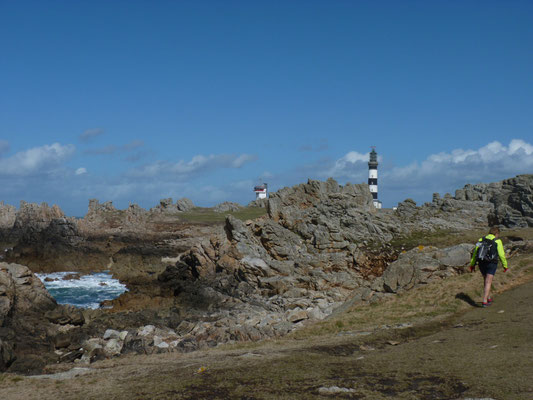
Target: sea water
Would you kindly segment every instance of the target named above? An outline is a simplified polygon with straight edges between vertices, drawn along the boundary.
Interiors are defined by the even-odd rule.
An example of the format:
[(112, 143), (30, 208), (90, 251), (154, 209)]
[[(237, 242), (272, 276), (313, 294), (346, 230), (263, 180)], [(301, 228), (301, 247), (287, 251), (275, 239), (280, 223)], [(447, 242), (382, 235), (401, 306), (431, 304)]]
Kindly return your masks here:
[(107, 272), (102, 272), (85, 275), (80, 275), (80, 279), (63, 279), (70, 274), (78, 275), (74, 272), (58, 272), (49, 274), (36, 274), (43, 283), (49, 292), (59, 304), (67, 304), (82, 308), (89, 308), (94, 309), (99, 308), (101, 301), (115, 299), (127, 290), (125, 285), (120, 283), (117, 279), (113, 279), (111, 275)]

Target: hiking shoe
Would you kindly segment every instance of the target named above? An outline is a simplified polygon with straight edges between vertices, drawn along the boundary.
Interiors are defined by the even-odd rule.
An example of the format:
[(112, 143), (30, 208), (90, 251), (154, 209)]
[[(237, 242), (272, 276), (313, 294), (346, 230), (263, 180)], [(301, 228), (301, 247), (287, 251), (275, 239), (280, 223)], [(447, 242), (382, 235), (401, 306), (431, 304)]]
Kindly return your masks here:
[(483, 302), (482, 305), (483, 309), (484, 308), (489, 306), (493, 303), (491, 302), (487, 301), (489, 302)]
[(493, 300), (492, 298), (488, 298), (488, 301), (486, 301), (490, 304), (492, 304)]

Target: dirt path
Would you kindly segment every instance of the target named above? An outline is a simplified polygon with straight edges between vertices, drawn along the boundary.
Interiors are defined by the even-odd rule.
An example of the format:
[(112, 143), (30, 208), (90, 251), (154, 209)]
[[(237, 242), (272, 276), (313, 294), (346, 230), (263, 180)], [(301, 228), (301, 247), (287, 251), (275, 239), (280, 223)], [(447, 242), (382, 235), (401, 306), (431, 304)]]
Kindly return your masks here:
[[(219, 350), (192, 353), (126, 357), (94, 364), (86, 374), (66, 379), (39, 379), (9, 375), (0, 375), (0, 398), (5, 399), (193, 399), (320, 399), (335, 398), (368, 399), (461, 399), (472, 398), (513, 399), (533, 399), (533, 281), (499, 295), (490, 308), (471, 307), (467, 312), (447, 320), (409, 328), (384, 330), (371, 335), (357, 334), (298, 341), (294, 340), (251, 345), (249, 349)], [(456, 293), (467, 301), (469, 297)]]

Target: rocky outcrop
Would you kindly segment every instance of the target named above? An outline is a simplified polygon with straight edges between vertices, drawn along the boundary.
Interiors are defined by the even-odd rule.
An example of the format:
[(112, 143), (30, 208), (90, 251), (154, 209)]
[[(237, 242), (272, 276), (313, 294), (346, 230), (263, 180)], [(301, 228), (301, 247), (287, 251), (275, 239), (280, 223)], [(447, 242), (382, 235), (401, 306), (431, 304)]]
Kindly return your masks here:
[(494, 209), (489, 216), (489, 223), (492, 225), (500, 224), (510, 228), (523, 227), (533, 227), (533, 175), (522, 175), (514, 178), (502, 181), (501, 186), (490, 187), (490, 200), (494, 205)]
[(142, 228), (146, 223), (148, 212), (136, 204), (130, 204), (126, 210), (117, 210), (113, 205), (111, 201), (105, 202), (101, 204), (95, 199), (90, 199), (88, 212), (83, 219), (77, 220), (78, 229), (85, 234), (92, 234), (104, 232), (112, 232)]
[(372, 287), (380, 293), (382, 285), (383, 291), (395, 293), (408, 290), (416, 286), (427, 283), (464, 272), (464, 267), (468, 265), (470, 261), (472, 248), (472, 244), (462, 244), (453, 247), (442, 249), (420, 246), (400, 255), (398, 259), (387, 267), (382, 276), (373, 283)]
[(533, 226), (533, 174), (527, 175), (520, 175), (516, 177), (499, 182), (485, 184), (467, 185), (462, 189), (457, 190), (454, 199), (462, 202), (463, 210), (469, 210), (471, 204), (482, 204), (490, 210), (487, 216), (487, 223), (490, 225), (502, 225), (509, 228), (529, 227)]
[(255, 207), (262, 208), (266, 208), (268, 204), (268, 198), (260, 198), (250, 202), (248, 205), (248, 207)]
[(512, 228), (533, 226), (533, 175), (520, 175), (514, 178), (488, 184), (469, 184), (455, 191), (455, 196), (447, 194), (442, 197), (436, 192), (433, 196), (432, 202), (417, 206), (413, 199), (408, 199), (398, 205), (395, 213), (409, 231), (419, 231), (441, 229), (459, 231), (470, 228), (491, 225), (501, 225), (505, 227)]
[[(268, 214), (254, 220), (243, 221), (229, 214), (223, 223), (184, 223), (180, 212), (195, 205), (183, 198), (174, 205), (172, 199), (163, 199), (157, 207), (148, 211), (132, 204), (125, 210), (116, 210), (110, 202), (100, 204), (96, 199), (90, 202), (88, 215), (78, 220), (56, 216), (38, 228), (28, 230), (10, 254), (13, 260), (25, 260), (32, 269), (39, 270), (44, 264), (62, 271), (62, 265), (78, 271), (97, 265), (107, 269), (128, 286), (129, 291), (117, 299), (106, 303), (113, 311), (95, 310), (83, 325), (66, 308), (46, 310), (47, 323), (62, 326), (73, 326), (72, 331), (79, 332), (77, 340), (69, 333), (53, 335), (54, 348), (68, 359), (82, 359), (87, 362), (128, 352), (188, 351), (225, 342), (281, 336), (309, 321), (323, 319), (349, 302), (372, 301), (461, 272), (469, 257), (471, 245), (467, 244), (444, 249), (414, 247), (403, 252), (391, 245), (392, 240), (415, 233), (478, 228), (486, 229), (489, 222), (518, 226), (529, 224), (531, 205), (531, 174), (494, 184), (467, 185), (453, 196), (435, 194), (431, 202), (419, 206), (410, 198), (399, 204), (396, 210), (375, 210), (368, 185), (339, 185), (333, 178), (323, 182), (310, 180), (306, 183), (273, 193), (264, 201)], [(10, 358), (9, 336), (0, 336), (3, 360)], [(74, 345), (82, 336), (86, 343), (82, 350)], [(107, 328), (117, 331), (106, 334)]]
[(37, 372), (44, 367), (47, 363), (57, 361), (57, 356), (52, 352), (55, 348), (71, 346), (76, 340), (72, 332), (66, 333), (71, 327), (83, 325), (84, 319), (81, 311), (73, 307), (59, 306), (47, 291), (42, 283), (27, 267), (16, 264), (0, 263), (0, 371), (22, 372), (21, 373)]
[(176, 206), (179, 211), (186, 212), (191, 210), (196, 207), (195, 206), (191, 199), (186, 198), (182, 198), (178, 200), (177, 199)]
[(3, 200), (1, 203), (0, 201), (0, 229), (11, 229), (14, 225), (16, 217), (16, 209), (15, 207), (10, 205), (4, 204)]
[(37, 231), (41, 230), (47, 227), (53, 219), (60, 218), (64, 218), (65, 216), (61, 209), (56, 205), (49, 207), (47, 203), (43, 203), (40, 205), (23, 201), (21, 201), (19, 209), (16, 214), (16, 218), (14, 224), (14, 229), (24, 230), (25, 231), (30, 229)]
[(0, 241), (7, 243), (16, 243), (24, 235), (29, 233), (41, 231), (47, 227), (51, 221), (57, 218), (65, 218), (64, 214), (58, 206), (49, 207), (47, 203), (38, 204), (21, 201), (19, 210), (12, 206), (0, 202)]
[(85, 239), (78, 229), (78, 225), (75, 219), (62, 217), (51, 220), (46, 227), (39, 230), (25, 229), (15, 246), (5, 253), (6, 261), (21, 263), (31, 268), (33, 272), (70, 271), (90, 271), (89, 265), (107, 264), (108, 258), (97, 251), (85, 242)]
[(160, 203), (161, 204), (150, 210), (154, 212), (167, 213), (186, 212), (191, 210), (195, 207), (193, 202), (187, 198), (180, 198), (174, 205), (172, 198), (160, 199)]
[(224, 202), (215, 206), (213, 209), (215, 212), (224, 213), (224, 212), (237, 211), (243, 208), (240, 204), (232, 202)]

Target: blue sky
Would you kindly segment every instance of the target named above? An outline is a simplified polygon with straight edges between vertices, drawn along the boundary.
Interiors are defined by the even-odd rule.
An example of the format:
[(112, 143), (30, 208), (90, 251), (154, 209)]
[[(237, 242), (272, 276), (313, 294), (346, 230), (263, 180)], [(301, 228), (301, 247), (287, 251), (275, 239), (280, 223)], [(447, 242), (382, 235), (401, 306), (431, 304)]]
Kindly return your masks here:
[(533, 170), (533, 1), (216, 1), (0, 1), (0, 200), (17, 206), (20, 200), (58, 204), (68, 215), (84, 215), (90, 198), (113, 202), (120, 209), (132, 202), (150, 209), (161, 198), (190, 197), (197, 205), (210, 206), (227, 200), (245, 204), (254, 199), (253, 186), (266, 180), (271, 190), (332, 176), (342, 184), (366, 182), (369, 146), (375, 146), (380, 156), (379, 195), (387, 208), (409, 197), (420, 203), (431, 200), (432, 192), (452, 192), (465, 184), (496, 181)]

